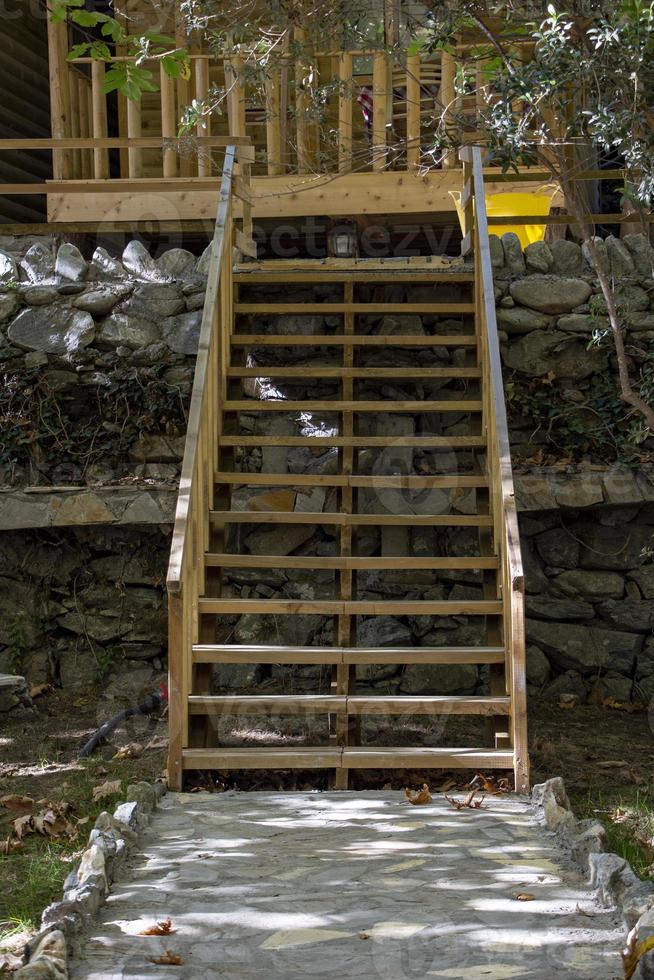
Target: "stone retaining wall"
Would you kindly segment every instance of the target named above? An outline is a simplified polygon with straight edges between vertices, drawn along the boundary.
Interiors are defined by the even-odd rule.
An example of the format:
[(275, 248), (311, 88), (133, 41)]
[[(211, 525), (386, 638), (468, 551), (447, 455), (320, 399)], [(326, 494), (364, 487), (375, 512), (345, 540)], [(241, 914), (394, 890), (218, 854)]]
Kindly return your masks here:
[[(5, 380), (1, 406), (5, 439), (0, 457), (0, 528), (31, 528), (0, 535), (0, 672), (23, 668), (30, 679), (69, 687), (130, 674), (147, 687), (165, 663), (164, 583), (173, 500), (178, 477), (206, 277), (207, 259), (173, 248), (154, 262), (139, 243), (129, 243), (120, 262), (98, 248), (89, 262), (70, 244), (54, 253), (39, 241), (0, 253), (0, 359)], [(514, 235), (491, 241), (527, 577), (530, 691), (554, 698), (569, 694), (583, 699), (648, 700), (654, 693), (654, 574), (651, 566), (654, 478), (647, 460), (650, 439), (631, 439), (632, 459), (617, 451), (632, 423), (617, 400), (610, 342), (600, 338), (607, 327), (594, 273), (582, 249), (573, 242), (535, 243), (522, 252)], [(601, 243), (600, 252), (617, 284), (635, 366), (647, 371), (654, 332), (652, 250), (643, 235)], [(462, 616), (435, 625), (427, 620), (386, 618), (362, 623), (360, 641), (373, 646), (482, 643), (480, 626)], [(486, 675), (473, 666), (433, 667), (415, 665), (403, 670), (362, 668), (361, 688), (417, 693), (437, 687), (445, 693), (483, 691)], [(328, 598), (332, 587), (330, 573), (229, 571), (228, 595)], [(360, 586), (369, 596), (477, 598), (481, 586), (470, 572), (436, 576), (403, 572), (392, 582), (371, 574)], [(237, 464), (246, 471), (330, 472), (331, 454), (273, 448), (237, 454)], [(465, 529), (448, 534), (417, 527), (397, 545), (412, 554), (473, 553), (474, 542)], [(305, 432), (331, 425), (329, 412), (298, 427), (292, 412), (271, 417), (241, 416), (241, 432)], [(306, 554), (329, 554), (335, 545), (332, 527), (296, 526), (294, 540), (284, 531), (284, 547)], [(296, 616), (291, 637), (282, 626), (278, 642), (330, 643), (332, 622)], [(259, 331), (328, 333), (333, 317), (275, 317)], [(225, 618), (220, 630), (236, 642), (258, 642), (269, 627), (261, 617)], [(399, 315), (361, 329), (430, 333), (433, 318)], [(427, 387), (416, 399), (416, 413), (395, 419), (398, 435), (425, 430), (420, 397), (449, 397), (448, 388)], [(248, 668), (218, 669), (219, 685), (234, 690), (261, 678)], [(401, 449), (408, 472), (438, 472), (437, 466), (457, 464)], [(286, 491), (295, 509), (328, 510), (331, 504), (323, 488), (310, 495)], [(274, 531), (242, 527), (249, 550), (270, 552)], [(474, 497), (468, 493), (445, 502), (459, 513), (474, 510)], [(324, 680), (318, 668), (303, 668), (302, 685), (319, 689)], [(361, 553), (374, 555), (382, 545), (372, 528)], [(375, 287), (375, 300), (398, 299), (397, 287)], [(300, 382), (287, 397), (313, 397), (310, 383)], [(439, 431), (455, 433), (465, 421), (451, 416)], [(247, 506), (248, 494), (236, 491), (236, 506)], [(424, 301), (432, 292), (419, 286)]]

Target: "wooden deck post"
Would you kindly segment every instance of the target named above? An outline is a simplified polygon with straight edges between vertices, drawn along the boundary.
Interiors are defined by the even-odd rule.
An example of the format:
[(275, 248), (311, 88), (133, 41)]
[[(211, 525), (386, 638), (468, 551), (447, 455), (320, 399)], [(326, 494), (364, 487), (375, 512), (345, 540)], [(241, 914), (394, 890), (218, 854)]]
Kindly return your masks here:
[[(70, 119), (70, 97), (67, 83), (68, 67), (66, 60), (68, 48), (67, 28), (65, 23), (54, 23), (49, 14), (47, 20), (49, 73), (51, 116), (51, 136), (56, 139), (66, 138), (71, 135), (69, 131)], [(65, 179), (71, 176), (70, 167), (70, 155), (68, 151), (57, 150), (53, 152), (53, 178), (58, 179)]]
[[(208, 57), (200, 57), (194, 60), (195, 76), (195, 97), (197, 101), (202, 102), (207, 98), (209, 90), (209, 62)], [(212, 172), (212, 155), (210, 149), (203, 150), (201, 147), (198, 152), (197, 170), (198, 176), (203, 177), (210, 176)], [(196, 135), (199, 137), (211, 135), (211, 121), (209, 115), (205, 115), (196, 128)]]
[(373, 57), (373, 87), (372, 166), (374, 171), (379, 171), (385, 169), (387, 162), (386, 131), (386, 124), (387, 74), (387, 60), (385, 52), (376, 52)]
[[(441, 77), (440, 100), (442, 106), (444, 127), (449, 136), (452, 131), (453, 110), (455, 101), (455, 79), (456, 65), (454, 57), (451, 53), (442, 50), (441, 57)], [(448, 169), (456, 166), (456, 155), (452, 150), (443, 155), (443, 169)]]
[(167, 770), (169, 789), (181, 792), (183, 776), (182, 753), (184, 745), (183, 731), (186, 708), (180, 682), (185, 675), (184, 666), (183, 596), (168, 594), (168, 684), (169, 706), (168, 711), (169, 733), (169, 748)]
[(269, 175), (278, 175), (283, 173), (282, 156), (281, 101), (281, 78), (279, 70), (273, 69), (266, 79), (266, 136), (267, 158), (267, 171)]
[[(93, 107), (93, 139), (107, 139), (107, 99), (104, 93), (104, 61), (94, 61), (91, 67), (91, 100)], [(93, 174), (96, 180), (107, 180), (109, 176), (109, 155), (107, 150), (94, 149), (93, 154)]]
[(338, 119), (339, 131), (339, 173), (351, 172), (352, 167), (353, 99), (352, 84), (352, 54), (348, 52), (341, 52), (339, 60), (339, 115)]
[(421, 96), (420, 79), (421, 62), (419, 53), (407, 56), (406, 79), (406, 106), (407, 120), (406, 124), (407, 170), (414, 170), (418, 168), (420, 159)]
[[(131, 138), (139, 138), (142, 134), (142, 119), (141, 100), (139, 97), (138, 101), (132, 100), (127, 100), (127, 135)], [(143, 175), (142, 150), (135, 148), (128, 149), (128, 156), (129, 178), (141, 178)]]
[[(162, 64), (160, 71), (162, 137), (169, 139), (174, 139), (176, 134), (175, 96), (174, 81), (165, 71)], [(170, 178), (177, 176), (177, 156), (174, 148), (163, 148), (163, 177)]]

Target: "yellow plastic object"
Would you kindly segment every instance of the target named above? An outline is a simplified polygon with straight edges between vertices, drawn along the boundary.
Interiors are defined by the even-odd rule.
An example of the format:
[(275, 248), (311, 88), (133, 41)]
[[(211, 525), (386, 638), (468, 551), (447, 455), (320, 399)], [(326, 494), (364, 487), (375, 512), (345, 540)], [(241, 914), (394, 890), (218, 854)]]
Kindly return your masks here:
[[(534, 192), (530, 193), (508, 192), (486, 196), (486, 209), (489, 217), (510, 217), (526, 215), (549, 215), (553, 193)], [(544, 239), (546, 228), (546, 224), (522, 225), (513, 225), (509, 223), (505, 225), (493, 225), (489, 227), (489, 233), (499, 235), (509, 232), (513, 232), (518, 236), (523, 249), (530, 243)], [(457, 191), (449, 191), (455, 204), (461, 228), (463, 231), (463, 212), (460, 204), (461, 193)]]

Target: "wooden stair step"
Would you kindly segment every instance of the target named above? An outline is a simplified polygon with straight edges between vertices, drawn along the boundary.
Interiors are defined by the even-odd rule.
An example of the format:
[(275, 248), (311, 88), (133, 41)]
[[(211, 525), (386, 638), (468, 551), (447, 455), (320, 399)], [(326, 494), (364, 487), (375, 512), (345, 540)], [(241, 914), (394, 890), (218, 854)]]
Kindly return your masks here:
[(446, 664), (505, 664), (505, 650), (501, 647), (482, 646), (476, 647), (396, 647), (392, 648), (368, 647), (333, 647), (269, 645), (197, 644), (193, 646), (193, 663), (276, 664), (322, 664), (326, 665), (343, 664), (357, 665), (370, 664), (404, 664), (421, 663), (433, 665)]
[(340, 766), (344, 768), (436, 768), (509, 769), (513, 768), (514, 759), (512, 750), (503, 750), (479, 748), (414, 747), (392, 748), (378, 747), (344, 747)]
[(223, 412), (261, 412), (265, 411), (296, 412), (351, 412), (355, 413), (366, 412), (382, 413), (387, 412), (413, 412), (417, 414), (428, 412), (482, 412), (483, 401), (474, 399), (446, 400), (303, 400), (269, 399), (271, 400), (240, 399), (238, 400), (226, 400), (223, 404)]
[(396, 556), (383, 556), (363, 557), (355, 556), (321, 557), (312, 556), (243, 554), (227, 553), (205, 553), (205, 566), (210, 567), (239, 568), (259, 568), (341, 570), (381, 570), (385, 569), (446, 570), (465, 570), (498, 569), (500, 560), (494, 556), (466, 557), (447, 556), (412, 557)]
[(281, 264), (275, 267), (275, 260), (269, 260), (237, 266), (233, 278), (235, 282), (248, 284), (341, 282), (416, 283), (475, 283), (475, 274), (471, 271), (439, 271), (438, 265), (430, 262), (423, 257), (404, 258), (329, 260), (320, 259), (295, 261), (278, 260)]
[(381, 475), (319, 474), (244, 473), (230, 472), (216, 472), (215, 481), (219, 484), (261, 486), (312, 486), (413, 489), (456, 489), (464, 487), (473, 488), (488, 486), (488, 479), (485, 475), (459, 474), (433, 476)]
[(509, 714), (511, 702), (510, 697), (458, 696), (400, 696), (312, 695), (190, 695), (187, 700), (190, 714), (202, 714), (225, 715), (232, 714), (247, 715), (270, 714), (309, 716), (313, 714), (336, 713), (355, 715), (441, 715), (445, 714), (493, 716)]
[(480, 600), (308, 600), (282, 599), (254, 599), (199, 597), (198, 602), (198, 614), (280, 614), (374, 616), (399, 615), (452, 616), (500, 616), (503, 611), (502, 601), (488, 599)]
[(218, 524), (282, 524), (321, 524), (345, 527), (370, 526), (423, 526), (446, 527), (490, 527), (494, 524), (492, 516), (487, 514), (475, 515), (449, 514), (445, 515), (403, 514), (356, 514), (325, 512), (279, 511), (252, 510), (244, 511), (221, 511), (215, 510), (210, 512), (211, 521)]
[(263, 447), (270, 446), (319, 448), (322, 443), (333, 448), (373, 448), (377, 447), (440, 448), (451, 449), (462, 448), (486, 448), (486, 437), (477, 436), (348, 436), (321, 434), (314, 436), (297, 436), (287, 435), (273, 436), (221, 435), (218, 440), (221, 447)]
[(473, 334), (447, 335), (414, 335), (345, 334), (297, 335), (275, 334), (231, 334), (230, 341), (234, 347), (280, 346), (284, 347), (303, 346), (376, 346), (405, 347), (410, 346), (427, 348), (432, 346), (473, 347), (477, 346), (477, 337)]
[(481, 378), (481, 371), (479, 367), (399, 367), (346, 367), (309, 364), (301, 367), (260, 366), (256, 367), (228, 367), (225, 375), (234, 378), (303, 378), (368, 379), (377, 380), (381, 378), (390, 379), (454, 379), (458, 378), (477, 379)]
[(476, 305), (472, 302), (450, 302), (389, 302), (383, 303), (367, 302), (307, 302), (299, 303), (239, 302), (234, 305), (234, 313), (239, 314), (261, 314), (265, 315), (332, 314), (346, 313), (363, 314), (391, 314), (395, 313), (410, 314), (474, 314)]
[(253, 746), (242, 748), (185, 748), (182, 753), (184, 769), (261, 769), (373, 768), (464, 769), (513, 769), (513, 751), (503, 750), (477, 748), (428, 748), (424, 747), (384, 748), (361, 747), (343, 748), (329, 746), (303, 747), (270, 747)]

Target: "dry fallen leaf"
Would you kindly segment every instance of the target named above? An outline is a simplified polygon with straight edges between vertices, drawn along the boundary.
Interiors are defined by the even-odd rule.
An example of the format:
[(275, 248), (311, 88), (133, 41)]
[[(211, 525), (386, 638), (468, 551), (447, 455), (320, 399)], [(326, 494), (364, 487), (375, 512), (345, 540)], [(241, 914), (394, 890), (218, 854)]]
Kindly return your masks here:
[(409, 788), (404, 789), (405, 796), (409, 803), (413, 805), (425, 805), (431, 802), (432, 798), (430, 792), (428, 784), (424, 783), (419, 791), (418, 790), (413, 796)]
[(32, 821), (33, 819), (31, 815), (23, 815), (12, 822), (13, 830), (19, 841), (26, 835), (34, 832), (34, 829)]
[(478, 809), (487, 808), (484, 804), (485, 797), (483, 797), (479, 800), (474, 800), (478, 791), (475, 787), (463, 800), (458, 800), (444, 793), (444, 797), (456, 810), (471, 809)]
[(113, 757), (114, 760), (127, 759), (137, 759), (142, 755), (143, 749), (143, 745), (134, 741), (119, 748), (115, 755)]
[(158, 957), (147, 957), (148, 960), (153, 963), (159, 965), (183, 965), (184, 961), (179, 955), (175, 954), (171, 950), (166, 950), (164, 954)]
[(93, 788), (92, 798), (93, 802), (98, 802), (106, 798), (121, 793), (121, 781), (119, 778), (118, 780), (108, 781), (100, 785)]
[(14, 851), (22, 849), (22, 841), (9, 837), (5, 840), (0, 842), (0, 855), (8, 855)]
[(8, 795), (0, 798), (0, 805), (20, 816), (31, 813), (35, 806), (35, 802), (33, 798), (27, 796), (17, 795)]
[(535, 896), (533, 894), (521, 892), (513, 896), (517, 901), (526, 902), (535, 900)]
[(511, 792), (510, 784), (506, 776), (499, 779), (492, 777), (487, 777), (482, 773), (478, 773), (469, 784), (471, 787), (482, 790), (491, 795), (497, 795)]
[(169, 918), (153, 925), (140, 932), (138, 935), (145, 936), (164, 936), (172, 934), (177, 931), (172, 927), (172, 920)]

